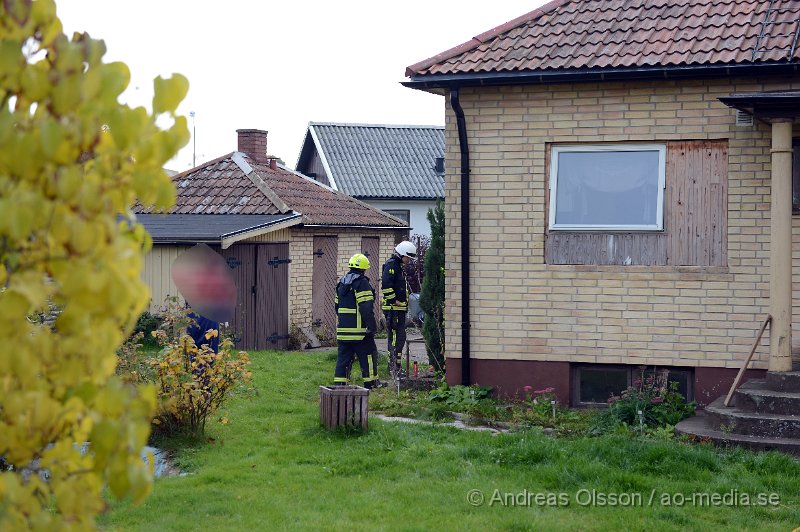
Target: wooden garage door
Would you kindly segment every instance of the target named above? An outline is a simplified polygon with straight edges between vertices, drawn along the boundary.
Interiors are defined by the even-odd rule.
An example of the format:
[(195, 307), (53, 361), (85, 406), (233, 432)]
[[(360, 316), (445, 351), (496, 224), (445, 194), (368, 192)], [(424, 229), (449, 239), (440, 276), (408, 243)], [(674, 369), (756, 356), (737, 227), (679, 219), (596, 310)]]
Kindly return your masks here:
[(289, 267), (289, 243), (275, 244), (258, 244), (256, 276), (257, 281), (255, 310), (257, 316), (255, 329), (256, 343), (256, 349), (277, 349), (282, 350), (288, 348), (289, 330), (288, 289)]
[(232, 271), (237, 290), (237, 307), (232, 321), (228, 326), (233, 335), (236, 348), (241, 349), (251, 349), (255, 344), (255, 331), (252, 325), (255, 313), (254, 300), (252, 289), (255, 285), (255, 265), (254, 246), (241, 244), (220, 251), (222, 256)]
[(284, 349), (288, 348), (289, 318), (288, 303), (289, 245), (285, 244), (236, 244), (226, 250), (221, 250), (221, 254), (233, 272), (237, 290), (237, 308), (231, 327), (234, 333), (236, 348), (247, 350)]
[(370, 260), (370, 268), (367, 273), (370, 282), (376, 293), (375, 298), (374, 310), (376, 323), (380, 324), (383, 317), (381, 306), (382, 302), (381, 283), (382, 269), (383, 265), (380, 259), (380, 237), (362, 237), (362, 253)]
[(333, 339), (337, 323), (337, 318), (334, 306), (334, 299), (337, 282), (337, 271), (338, 241), (336, 236), (316, 236), (313, 240), (312, 301), (312, 321), (314, 326), (321, 328), (320, 335)]

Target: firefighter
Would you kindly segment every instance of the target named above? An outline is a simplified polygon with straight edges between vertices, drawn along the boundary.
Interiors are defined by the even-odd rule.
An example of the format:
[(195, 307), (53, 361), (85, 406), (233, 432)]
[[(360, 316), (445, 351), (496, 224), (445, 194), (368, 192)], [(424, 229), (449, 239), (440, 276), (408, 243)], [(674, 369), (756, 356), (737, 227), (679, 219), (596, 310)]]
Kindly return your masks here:
[(395, 251), (383, 266), (381, 286), (383, 299), (382, 306), (385, 316), (388, 336), (389, 366), (390, 373), (394, 369), (397, 375), (401, 375), (400, 355), (406, 340), (406, 319), (408, 308), (408, 296), (409, 290), (403, 269), (403, 265), (416, 258), (416, 248), (411, 242), (403, 241), (396, 246)]
[(378, 379), (377, 370), (377, 349), (374, 337), (376, 326), (373, 307), (376, 294), (364, 272), (371, 267), (368, 258), (360, 253), (352, 256), (348, 264), (351, 270), (339, 280), (336, 290), (335, 305), (338, 318), (337, 333), (338, 356), (335, 370), (334, 385), (348, 385), (350, 372), (355, 356), (359, 359), (365, 388), (374, 388), (387, 385)]

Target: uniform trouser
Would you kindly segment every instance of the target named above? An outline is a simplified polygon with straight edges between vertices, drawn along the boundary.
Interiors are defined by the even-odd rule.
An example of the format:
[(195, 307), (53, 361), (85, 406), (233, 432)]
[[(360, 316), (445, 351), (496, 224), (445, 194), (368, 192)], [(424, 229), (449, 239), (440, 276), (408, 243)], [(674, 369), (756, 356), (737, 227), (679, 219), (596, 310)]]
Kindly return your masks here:
[(396, 365), (400, 367), (400, 359), (406, 340), (406, 318), (407, 312), (398, 310), (389, 310), (384, 312), (387, 326), (388, 349), (390, 356), (390, 365), (393, 359)]
[(338, 355), (335, 372), (334, 383), (339, 384), (348, 384), (354, 358), (358, 357), (361, 368), (365, 388), (371, 388), (378, 381), (377, 368), (377, 347), (373, 336), (369, 336), (359, 341), (338, 341)]

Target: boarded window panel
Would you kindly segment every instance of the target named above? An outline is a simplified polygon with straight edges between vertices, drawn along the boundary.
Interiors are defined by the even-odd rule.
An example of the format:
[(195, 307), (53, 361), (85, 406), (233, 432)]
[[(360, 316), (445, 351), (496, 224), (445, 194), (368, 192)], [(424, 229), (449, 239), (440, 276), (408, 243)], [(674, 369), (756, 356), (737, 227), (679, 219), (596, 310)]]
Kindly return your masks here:
[(566, 232), (551, 232), (547, 237), (545, 252), (547, 264), (594, 265), (665, 265), (667, 260), (666, 235), (662, 233), (594, 233)]
[(662, 265), (727, 266), (727, 191), (728, 151), (727, 140), (706, 141), (669, 142), (667, 146), (664, 204), (665, 230), (661, 232), (547, 232), (545, 239), (545, 260), (546, 264), (581, 265)]
[(727, 174), (728, 164), (727, 141), (691, 141), (669, 143), (667, 157), (667, 180), (666, 227), (668, 256), (666, 261), (668, 265), (713, 266), (727, 266)]

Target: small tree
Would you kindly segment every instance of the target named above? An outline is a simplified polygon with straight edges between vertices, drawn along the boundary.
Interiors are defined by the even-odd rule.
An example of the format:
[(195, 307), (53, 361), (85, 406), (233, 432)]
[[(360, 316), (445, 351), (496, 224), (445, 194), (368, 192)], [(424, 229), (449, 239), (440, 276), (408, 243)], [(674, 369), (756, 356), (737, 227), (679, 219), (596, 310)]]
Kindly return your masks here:
[[(5, 345), (0, 366), (0, 530), (81, 530), (94, 528), (94, 517), (106, 507), (102, 494), (106, 485), (115, 496), (131, 495), (136, 502), (150, 493), (152, 474), (139, 455), (146, 442), (156, 397), (152, 386), (136, 389), (115, 378), (116, 350), (130, 333), (150, 297), (141, 277), (144, 255), (152, 244), (146, 232), (128, 213), (136, 199), (165, 208), (174, 202), (175, 189), (161, 168), (189, 140), (185, 118), (174, 113), (189, 86), (185, 78), (156, 79), (152, 114), (120, 104), (117, 99), (129, 82), (129, 71), (123, 63), (104, 63), (105, 44), (84, 34), (64, 35), (53, 0), (6, 0), (0, 6), (0, 335)], [(155, 123), (161, 113), (172, 119), (172, 128), (163, 131)]]
[(444, 264), (444, 245), (445, 225), (444, 204), (438, 200), (435, 208), (429, 210), (427, 215), (431, 228), (431, 241), (425, 257), (424, 266), (424, 276), (420, 298), (420, 306), (426, 315), (423, 327), (423, 332), (431, 365), (441, 371), (444, 367), (444, 316), (445, 296), (444, 277), (445, 273)]
[(424, 266), (426, 253), (430, 246), (431, 238), (425, 235), (412, 235), (409, 241), (413, 243), (416, 247), (417, 253), (416, 259), (405, 264), (403, 268), (411, 293), (420, 293), (422, 284), (424, 277)]

